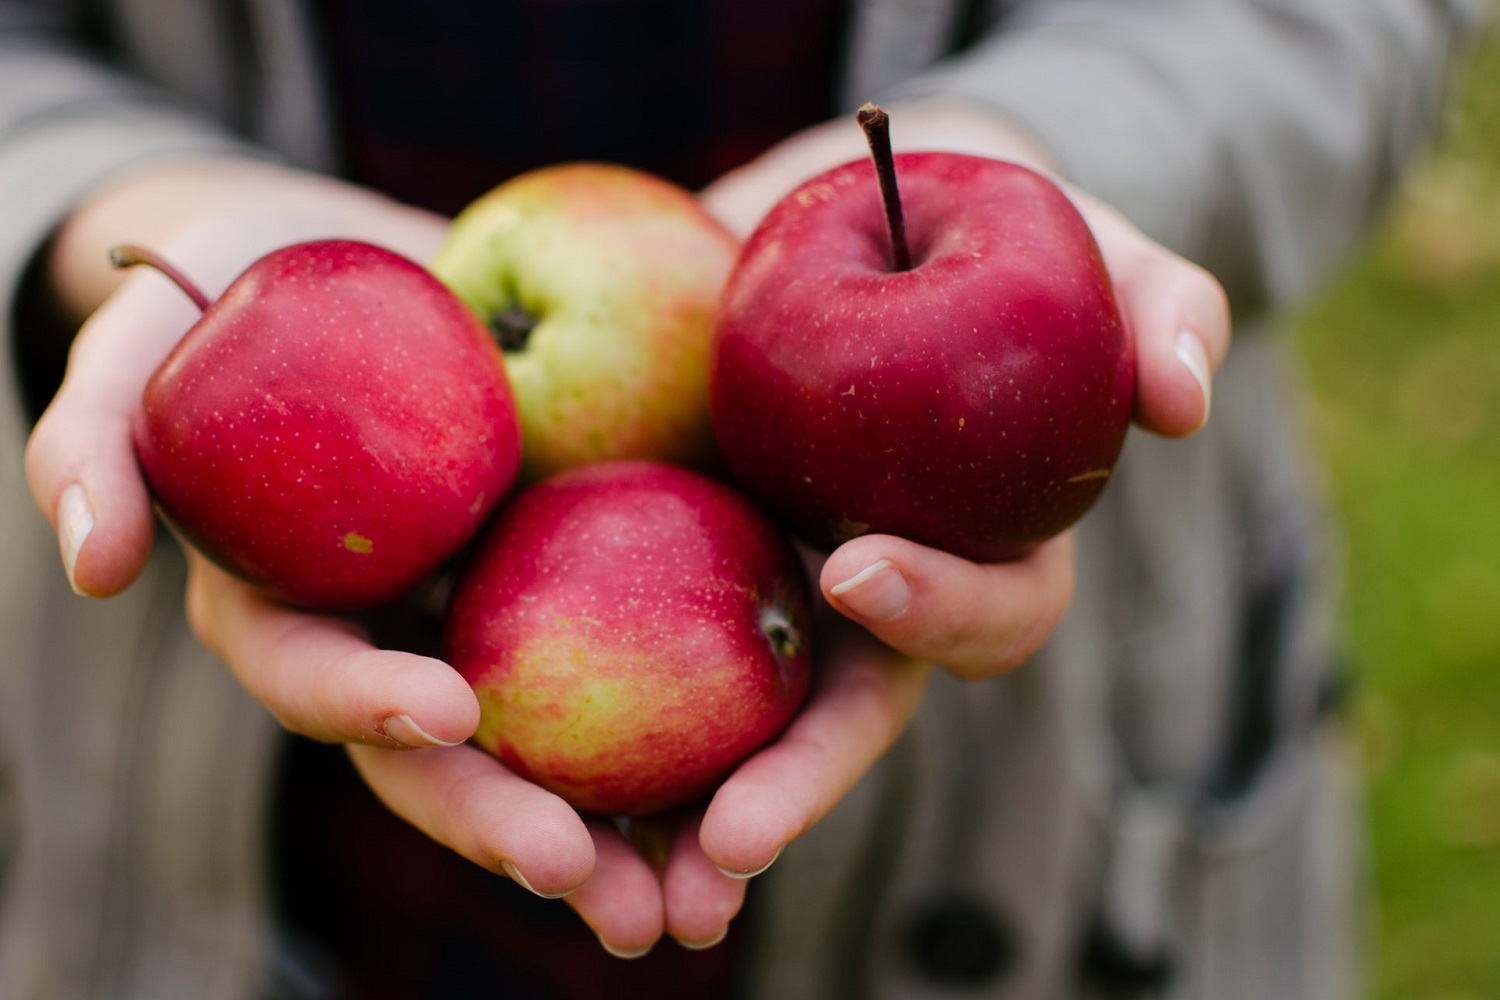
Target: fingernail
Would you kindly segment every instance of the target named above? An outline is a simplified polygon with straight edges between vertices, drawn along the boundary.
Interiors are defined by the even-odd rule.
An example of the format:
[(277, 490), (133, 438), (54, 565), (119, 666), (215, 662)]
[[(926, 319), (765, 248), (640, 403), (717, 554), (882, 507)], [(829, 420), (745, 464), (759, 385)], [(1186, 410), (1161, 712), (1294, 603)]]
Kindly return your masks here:
[(701, 951), (709, 949), (719, 944), (726, 938), (728, 931), (727, 924), (716, 935), (709, 939), (700, 941), (687, 941), (678, 939), (678, 943), (684, 948), (695, 951)]
[(624, 959), (635, 959), (643, 957), (651, 951), (654, 945), (650, 945), (637, 949), (623, 949), (614, 947), (600, 937), (600, 943), (606, 952), (617, 958)]
[(522, 887), (543, 899), (555, 899), (562, 898), (571, 894), (573, 889), (558, 893), (543, 893), (534, 888), (521, 873), (514, 863), (508, 860), (501, 861), (501, 867), (505, 874)]
[(65, 488), (58, 499), (57, 517), (60, 549), (66, 575), (74, 593), (82, 594), (75, 581), (75, 567), (82, 547), (95, 525), (94, 515), (86, 493), (81, 485), (74, 483)]
[(882, 559), (846, 580), (830, 588), (830, 595), (860, 618), (870, 621), (882, 622), (891, 620), (902, 614), (908, 607), (911, 595), (909, 585), (897, 567), (889, 560)]
[(715, 866), (721, 873), (731, 878), (740, 879), (749, 879), (761, 874), (773, 865), (785, 848), (779, 848), (770, 860), (764, 865), (756, 869), (746, 871), (729, 869), (719, 865)]
[(1204, 405), (1203, 417), (1200, 426), (1207, 422), (1211, 407), (1212, 387), (1211, 374), (1206, 350), (1200, 337), (1190, 331), (1184, 331), (1178, 334), (1175, 349), (1175, 354), (1179, 361), (1186, 367), (1200, 387)]
[(407, 714), (395, 714), (384, 720), (383, 731), (387, 737), (407, 747), (414, 748), (449, 747), (458, 745), (458, 743), (441, 740), (426, 732)]

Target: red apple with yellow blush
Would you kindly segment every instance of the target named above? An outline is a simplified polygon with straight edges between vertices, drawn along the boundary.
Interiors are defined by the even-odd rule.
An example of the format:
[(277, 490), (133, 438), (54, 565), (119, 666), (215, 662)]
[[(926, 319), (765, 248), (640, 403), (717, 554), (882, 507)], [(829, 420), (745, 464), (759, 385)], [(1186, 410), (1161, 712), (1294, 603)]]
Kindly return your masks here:
[(609, 815), (648, 815), (698, 800), (709, 794), (740, 761), (778, 734), (801, 706), (809, 685), (810, 586), (802, 562), (785, 536), (748, 500), (718, 481), (666, 463), (624, 460), (591, 464), (549, 477), (517, 494), (486, 529), (455, 586), (444, 627), (447, 658), (478, 693), (482, 718), (473, 740), (512, 770), (561, 796), (580, 810)]

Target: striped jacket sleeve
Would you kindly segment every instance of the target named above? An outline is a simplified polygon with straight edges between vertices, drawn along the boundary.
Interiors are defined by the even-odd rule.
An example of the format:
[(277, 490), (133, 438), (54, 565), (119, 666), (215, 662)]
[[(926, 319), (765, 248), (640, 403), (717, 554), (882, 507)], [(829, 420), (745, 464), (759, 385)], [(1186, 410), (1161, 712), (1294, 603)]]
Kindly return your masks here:
[(1293, 301), (1314, 288), (1363, 233), (1400, 179), (1429, 146), (1440, 122), (1455, 58), (1482, 21), (1479, 0), (1011, 0), (976, 44), (895, 88), (899, 96), (951, 95), (983, 103), (1015, 120), (1048, 145), (1069, 179), (1125, 212), (1152, 237), (1213, 269), (1241, 309)]

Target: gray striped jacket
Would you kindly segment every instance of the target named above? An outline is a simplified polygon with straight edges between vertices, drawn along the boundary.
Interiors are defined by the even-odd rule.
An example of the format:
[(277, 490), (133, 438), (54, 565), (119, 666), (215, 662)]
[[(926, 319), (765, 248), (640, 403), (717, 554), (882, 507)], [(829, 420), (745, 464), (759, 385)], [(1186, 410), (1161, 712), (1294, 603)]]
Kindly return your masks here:
[[(1118, 207), (1157, 240), (1211, 267), (1231, 291), (1239, 321), (1238, 342), (1219, 380), (1209, 428), (1183, 444), (1133, 435), (1118, 476), (1080, 531), (1079, 593), (1046, 650), (1013, 676), (977, 685), (939, 678), (906, 736), (844, 803), (765, 875), (752, 994), (769, 999), (1155, 996), (1314, 1000), (1350, 995), (1355, 970), (1359, 852), (1350, 773), (1325, 713), (1336, 678), (1335, 563), (1296, 424), (1296, 385), (1277, 340), (1255, 329), (1269, 311), (1295, 303), (1347, 252), (1434, 131), (1453, 49), (1474, 18), (1459, 0), (1027, 0), (986, 5), (944, 0), (856, 0), (845, 80), (847, 100), (941, 93), (973, 99), (1016, 118), (1050, 146), (1069, 178)], [(279, 730), (183, 628), (181, 560), (167, 543), (128, 594), (103, 604), (73, 597), (57, 565), (55, 543), (26, 491), (20, 460), (35, 390), (12, 368), (0, 399), (0, 1000), (226, 1000), (257, 995), (275, 958), (264, 884), (268, 786)], [(0, 289), (9, 346), (39, 335), (14, 307), (28, 263), (73, 202), (115, 172), (153, 154), (252, 145), (313, 167), (330, 165), (322, 77), (305, 10), (297, 0), (2, 1), (0, 19)], [(111, 48), (113, 69), (89, 60), (75, 40), (85, 28)], [(960, 32), (974, 44), (945, 58)]]

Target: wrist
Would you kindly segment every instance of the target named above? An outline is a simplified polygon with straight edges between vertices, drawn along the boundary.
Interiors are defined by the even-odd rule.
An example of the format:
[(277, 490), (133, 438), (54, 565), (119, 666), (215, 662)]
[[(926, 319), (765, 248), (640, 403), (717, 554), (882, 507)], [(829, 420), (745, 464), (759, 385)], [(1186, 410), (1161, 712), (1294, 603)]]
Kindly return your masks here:
[(444, 223), (438, 217), (398, 204), (374, 192), (326, 176), (266, 161), (243, 158), (207, 156), (158, 162), (123, 175), (80, 204), (54, 235), (45, 264), (55, 299), (76, 323), (89, 316), (115, 289), (125, 277), (108, 263), (108, 248), (123, 243), (140, 244), (170, 255), (176, 246), (199, 257), (193, 263), (205, 288), (225, 285), (251, 261), (274, 248), (303, 239), (338, 235), (375, 242), (424, 261), (439, 241)]
[(890, 116), (893, 147), (899, 152), (906, 150), (937, 150), (966, 153), (1015, 162), (1050, 174), (1057, 168), (1054, 159), (1043, 143), (1021, 126), (998, 112), (974, 101), (955, 97), (934, 97), (891, 102), (883, 106)]
[(231, 197), (230, 190), (237, 177), (280, 168), (224, 157), (197, 157), (151, 162), (122, 173), (80, 203), (58, 229), (50, 244), (44, 269), (56, 302), (76, 324), (93, 312), (123, 279), (111, 266), (106, 253), (111, 246), (129, 241), (162, 248), (195, 218)]

